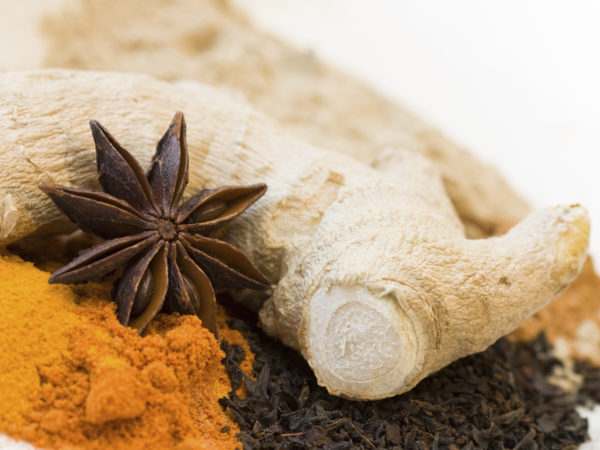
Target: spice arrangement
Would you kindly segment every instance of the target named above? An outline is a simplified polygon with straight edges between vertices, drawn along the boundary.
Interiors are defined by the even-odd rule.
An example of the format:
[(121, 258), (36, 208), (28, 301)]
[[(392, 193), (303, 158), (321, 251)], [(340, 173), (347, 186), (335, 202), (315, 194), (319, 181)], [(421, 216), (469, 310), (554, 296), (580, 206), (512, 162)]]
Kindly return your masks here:
[[(567, 288), (585, 262), (590, 220), (580, 205), (552, 207), (527, 217), (529, 207), (495, 172), (399, 107), (388, 102), (357, 81), (253, 28), (232, 6), (220, 1), (153, 2), (134, 0), (101, 6), (85, 1), (44, 22), (48, 66), (143, 73), (155, 76), (72, 70), (41, 70), (0, 74), (0, 152), (7, 164), (0, 166), (0, 242), (38, 265), (38, 269), (5, 251), (0, 261), (8, 285), (0, 311), (7, 319), (1, 326), (0, 353), (6, 357), (0, 368), (0, 432), (48, 448), (571, 448), (587, 439), (587, 424), (574, 407), (599, 400), (597, 368), (591, 363), (556, 358), (577, 355), (594, 359), (595, 348), (580, 329), (597, 303), (597, 277), (589, 261), (573, 288)], [(54, 239), (73, 245), (72, 238), (45, 238), (24, 252), (21, 238), (73, 230), (64, 215), (105, 242), (86, 236), (76, 244), (83, 252), (64, 252)], [(552, 311), (578, 311), (573, 323), (554, 327), (545, 309), (509, 339), (494, 343), (566, 289)], [(242, 92), (252, 105), (215, 87), (223, 86)], [(230, 318), (217, 307), (216, 298), (225, 300)], [(150, 34), (145, 19), (159, 15)], [(501, 234), (521, 222), (502, 238), (471, 240)], [(235, 301), (218, 293), (234, 290)], [(327, 152), (332, 147), (353, 157)], [(74, 26), (60, 26), (66, 17)]]
[(485, 352), (460, 361), (424, 381), (408, 394), (373, 402), (356, 402), (334, 397), (318, 386), (312, 372), (302, 357), (253, 327), (253, 313), (235, 304), (231, 299), (223, 298), (232, 319), (219, 314), (219, 327), (225, 353), (221, 352), (213, 336), (195, 316), (160, 315), (149, 326), (144, 337), (118, 323), (110, 296), (110, 282), (71, 286), (47, 285), (48, 274), (11, 255), (0, 257), (0, 268), (8, 279), (0, 308), (3, 317), (0, 365), (3, 385), (12, 388), (0, 390), (0, 429), (13, 437), (26, 440), (42, 447), (59, 448), (68, 444), (77, 448), (139, 448), (151, 446), (166, 448), (277, 448), (282, 443), (293, 448), (470, 448), (516, 448), (562, 448), (584, 441), (587, 423), (576, 414), (574, 405), (600, 399), (598, 370), (582, 363), (576, 369), (585, 378), (579, 396), (548, 384), (548, 376), (559, 363), (543, 337), (529, 343), (500, 342)]
[[(191, 161), (199, 161), (187, 186), (196, 192), (217, 185), (268, 183), (270, 192), (223, 234), (223, 239), (240, 248), (276, 286), (258, 311), (262, 328), (305, 356), (320, 383), (331, 393), (357, 399), (386, 398), (409, 390), (425, 377), (457, 359), (482, 350), (517, 327), (521, 321), (553, 300), (578, 274), (585, 260), (589, 236), (589, 219), (584, 208), (575, 204), (548, 208), (531, 214), (505, 235), (491, 239), (469, 240), (438, 175), (422, 157), (400, 153), (389, 154), (387, 166), (397, 177), (383, 177), (378, 172), (350, 158), (315, 147), (282, 133), (259, 112), (214, 88), (190, 83), (182, 86), (135, 74), (49, 70), (0, 75), (0, 94), (36, 117), (35, 125), (15, 128), (9, 138), (30, 144), (29, 159), (52, 161), (59, 155), (90, 148), (85, 122), (78, 117), (83, 108), (93, 117), (100, 113), (123, 135), (150, 125), (156, 130), (163, 127), (164, 110), (184, 109), (189, 122), (194, 124), (186, 141)], [(14, 193), (16, 223), (30, 222), (35, 217), (34, 229), (65, 226), (54, 205), (45, 196), (34, 206), (24, 202), (44, 179), (69, 180), (73, 167), (57, 165), (26, 180), (13, 170), (5, 175), (20, 178), (23, 190)], [(36, 88), (56, 98), (72, 95), (71, 108), (55, 108), (51, 116), (45, 113), (47, 105), (37, 102)], [(155, 136), (135, 134), (137, 160), (152, 160)], [(96, 175), (91, 166), (77, 167), (82, 186), (91, 185)], [(58, 120), (71, 137), (68, 142), (48, 132)], [(11, 115), (0, 116), (0, 127), (12, 123)], [(181, 236), (194, 245), (186, 232)]]

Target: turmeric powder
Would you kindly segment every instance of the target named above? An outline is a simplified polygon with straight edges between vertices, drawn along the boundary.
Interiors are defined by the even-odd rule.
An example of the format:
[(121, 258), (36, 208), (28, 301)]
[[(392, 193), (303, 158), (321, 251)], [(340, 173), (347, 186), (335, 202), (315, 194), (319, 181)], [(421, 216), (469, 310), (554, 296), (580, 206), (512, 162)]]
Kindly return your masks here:
[[(207, 448), (216, 449), (241, 447), (235, 437), (239, 427), (222, 410), (217, 401), (232, 389), (224, 367), (220, 361), (224, 356), (212, 334), (193, 316), (163, 315), (150, 326), (146, 335), (141, 338), (134, 330), (120, 326), (115, 317), (114, 304), (107, 300), (110, 296), (110, 283), (91, 283), (73, 286), (47, 285), (48, 274), (15, 256), (5, 252), (0, 255), (0, 337), (0, 432), (40, 447), (98, 449), (141, 448)], [(244, 340), (234, 332), (225, 332), (233, 339)]]

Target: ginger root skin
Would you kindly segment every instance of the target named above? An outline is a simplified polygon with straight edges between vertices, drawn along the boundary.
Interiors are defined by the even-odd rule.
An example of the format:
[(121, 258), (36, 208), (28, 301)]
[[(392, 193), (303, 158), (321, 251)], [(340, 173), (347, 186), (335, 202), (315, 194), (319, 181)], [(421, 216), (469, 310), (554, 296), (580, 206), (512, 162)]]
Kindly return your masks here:
[(270, 187), (266, 195), (221, 236), (243, 249), (276, 286), (259, 314), (265, 330), (303, 354), (321, 382), (332, 393), (358, 399), (378, 399), (405, 392), (429, 374), (460, 357), (484, 349), (557, 296), (576, 276), (584, 262), (589, 238), (589, 219), (583, 207), (576, 205), (558, 206), (534, 213), (502, 237), (469, 241), (443, 186), (438, 170), (429, 160), (411, 152), (394, 152), (387, 160), (395, 176), (388, 176), (347, 156), (315, 147), (282, 133), (277, 126), (247, 105), (213, 88), (196, 83), (170, 84), (145, 75), (49, 70), (0, 74), (0, 156), (4, 162), (0, 167), (0, 243), (5, 244), (30, 234), (71, 229), (71, 225), (36, 187), (42, 180), (84, 188), (98, 188), (92, 137), (87, 124), (91, 118), (100, 121), (147, 168), (156, 142), (176, 109), (186, 114), (190, 160), (189, 196), (206, 187), (264, 182)]

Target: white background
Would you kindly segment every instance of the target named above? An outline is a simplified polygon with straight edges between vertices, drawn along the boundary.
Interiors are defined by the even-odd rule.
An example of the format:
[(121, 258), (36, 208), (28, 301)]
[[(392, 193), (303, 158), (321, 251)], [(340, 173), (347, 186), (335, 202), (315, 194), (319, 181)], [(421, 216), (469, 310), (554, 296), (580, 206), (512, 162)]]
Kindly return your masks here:
[(536, 207), (565, 203), (582, 203), (592, 215), (592, 254), (600, 261), (600, 39), (600, 1), (503, 0), (494, 2), (475, 0), (372, 0), (237, 0), (237, 4), (247, 10), (256, 23), (302, 48), (313, 50), (324, 59), (359, 76), (380, 91), (405, 105), (439, 128), (453, 140), (465, 146), (481, 159), (497, 167), (514, 187)]

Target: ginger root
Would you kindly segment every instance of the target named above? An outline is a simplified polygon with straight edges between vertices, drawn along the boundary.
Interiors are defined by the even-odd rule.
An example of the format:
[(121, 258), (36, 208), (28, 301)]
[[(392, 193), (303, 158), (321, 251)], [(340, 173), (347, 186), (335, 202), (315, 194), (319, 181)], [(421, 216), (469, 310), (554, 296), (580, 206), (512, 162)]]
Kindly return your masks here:
[(388, 176), (349, 157), (317, 148), (282, 133), (275, 125), (248, 106), (211, 87), (191, 82), (173, 85), (144, 75), (51, 70), (0, 74), (0, 199), (0, 243), (8, 243), (30, 234), (69, 229), (68, 222), (36, 186), (43, 180), (83, 188), (97, 188), (93, 143), (87, 124), (89, 119), (99, 119), (146, 168), (162, 130), (176, 109), (186, 113), (190, 159), (189, 196), (201, 188), (232, 184), (268, 183), (269, 192), (222, 236), (244, 250), (276, 286), (259, 313), (264, 329), (304, 355), (322, 384), (332, 393), (360, 399), (377, 399), (405, 392), (426, 376), (458, 358), (482, 350), (556, 297), (577, 276), (585, 258), (589, 235), (589, 220), (584, 208), (577, 205), (551, 207), (529, 216), (504, 236), (478, 240), (466, 240), (463, 227), (447, 195), (437, 169), (427, 159), (410, 152), (394, 152), (381, 158), (394, 177)]

